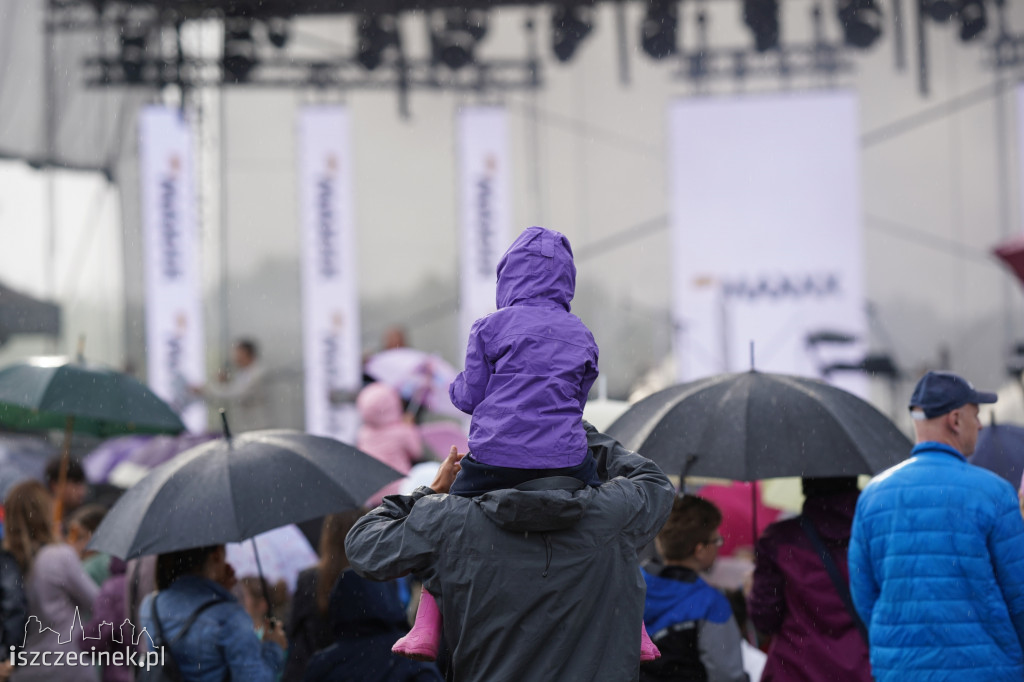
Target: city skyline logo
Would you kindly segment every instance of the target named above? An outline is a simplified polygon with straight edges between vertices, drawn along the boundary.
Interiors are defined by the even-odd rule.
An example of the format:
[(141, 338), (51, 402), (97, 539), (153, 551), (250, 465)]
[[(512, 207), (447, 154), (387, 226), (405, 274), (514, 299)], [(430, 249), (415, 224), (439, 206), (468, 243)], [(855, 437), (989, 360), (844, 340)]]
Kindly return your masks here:
[[(10, 646), (10, 659), (18, 667), (56, 667), (110, 665), (135, 667), (149, 669), (157, 665), (164, 665), (165, 651), (163, 647), (157, 648), (152, 637), (146, 628), (139, 630), (128, 617), (116, 629), (114, 622), (102, 621), (92, 637), (87, 634), (77, 606), (65, 640), (60, 632), (44, 625), (37, 616), (32, 615), (26, 620), (21, 648)], [(48, 636), (57, 643), (41, 651), (26, 651), (30, 635)], [(105, 628), (109, 628), (112, 640), (123, 648), (112, 651), (97, 651), (95, 645), (89, 646), (89, 642), (102, 642)], [(143, 634), (149, 640), (144, 652), (140, 650)], [(81, 637), (77, 641), (74, 633), (77, 625)], [(69, 647), (65, 652), (57, 647)]]

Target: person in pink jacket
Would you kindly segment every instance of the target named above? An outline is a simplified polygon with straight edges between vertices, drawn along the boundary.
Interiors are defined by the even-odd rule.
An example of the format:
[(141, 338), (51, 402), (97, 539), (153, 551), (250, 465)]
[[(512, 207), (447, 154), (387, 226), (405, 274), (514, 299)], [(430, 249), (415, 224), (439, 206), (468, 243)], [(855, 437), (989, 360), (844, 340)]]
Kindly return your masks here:
[[(367, 385), (360, 391), (356, 403), (362, 422), (357, 435), (356, 447), (403, 474), (408, 474), (414, 464), (421, 459), (423, 451), (422, 440), (415, 426), (406, 421), (399, 392), (388, 384), (378, 382)], [(399, 493), (400, 481), (395, 481), (376, 493), (367, 503), (368, 507), (376, 507), (385, 495)]]

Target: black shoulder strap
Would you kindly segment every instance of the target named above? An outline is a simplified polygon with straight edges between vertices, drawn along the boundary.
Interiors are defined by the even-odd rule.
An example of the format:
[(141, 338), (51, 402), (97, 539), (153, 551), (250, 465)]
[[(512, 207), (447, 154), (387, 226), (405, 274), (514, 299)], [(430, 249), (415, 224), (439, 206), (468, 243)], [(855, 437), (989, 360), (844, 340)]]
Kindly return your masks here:
[(800, 521), (801, 527), (817, 550), (824, 564), (826, 570), (839, 596), (866, 644), (868, 642), (868, 633), (865, 625), (854, 607), (848, 583), (842, 578), (832, 557), (813, 524), (806, 516), (800, 515)]

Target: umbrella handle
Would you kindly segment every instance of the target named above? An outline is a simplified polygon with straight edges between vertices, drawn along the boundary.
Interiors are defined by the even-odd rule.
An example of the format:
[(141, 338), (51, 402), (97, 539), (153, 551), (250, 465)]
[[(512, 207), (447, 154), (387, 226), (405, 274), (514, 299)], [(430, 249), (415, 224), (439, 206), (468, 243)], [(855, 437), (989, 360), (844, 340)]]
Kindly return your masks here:
[[(266, 580), (263, 573), (256, 542), (255, 535), (251, 540), (254, 555), (257, 567), (260, 582), (264, 598), (267, 604), (267, 619), (273, 619), (273, 606), (270, 597)], [(223, 409), (222, 414), (223, 417)]]
[(688, 474), (688, 473), (699, 458), (699, 455), (695, 454), (691, 454), (687, 456), (680, 474), (680, 491), (685, 493), (685, 480)]
[(63, 500), (67, 483), (67, 472), (69, 464), (70, 455), (71, 439), (75, 420), (74, 416), (69, 415), (66, 419), (64, 438), (57, 485), (55, 494), (54, 513), (55, 530), (58, 537), (63, 537), (61, 530), (61, 525), (63, 520), (64, 508)]

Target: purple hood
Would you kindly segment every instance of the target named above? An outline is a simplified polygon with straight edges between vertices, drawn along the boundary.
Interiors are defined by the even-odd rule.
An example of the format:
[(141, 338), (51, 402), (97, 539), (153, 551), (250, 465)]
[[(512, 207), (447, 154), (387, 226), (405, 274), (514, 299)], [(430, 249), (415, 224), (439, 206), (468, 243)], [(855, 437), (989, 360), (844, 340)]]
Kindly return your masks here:
[(549, 302), (557, 304), (567, 312), (571, 311), (570, 304), (574, 296), (576, 273), (571, 247), (567, 238), (559, 232), (536, 226), (525, 229), (509, 248), (500, 260), (497, 270), (496, 304), (499, 309), (522, 303), (537, 302)]
[(497, 270), (497, 311), (476, 321), (470, 333), (464, 369), (448, 388), (453, 405), (472, 416), (468, 448), (476, 460), (488, 465), (521, 469), (552, 469), (578, 466), (587, 455), (586, 436), (582, 426), (582, 413), (589, 391), (598, 374), (598, 348), (590, 331), (570, 310), (576, 275), (570, 244), (563, 234), (537, 226), (525, 229), (502, 257)]

